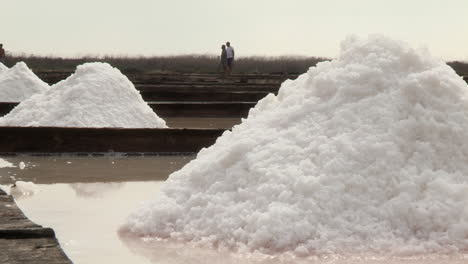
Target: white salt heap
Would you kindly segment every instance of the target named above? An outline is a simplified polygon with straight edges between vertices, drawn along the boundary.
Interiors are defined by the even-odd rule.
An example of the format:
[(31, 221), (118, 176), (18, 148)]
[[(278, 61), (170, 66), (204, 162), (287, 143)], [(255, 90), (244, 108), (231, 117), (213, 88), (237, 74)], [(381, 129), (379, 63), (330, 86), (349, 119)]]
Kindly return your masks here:
[(7, 67), (0, 63), (0, 102), (21, 102), (35, 94), (44, 92), (49, 89), (49, 85), (37, 77), (27, 66), (24, 62), (18, 62), (16, 65), (9, 69)]
[(468, 250), (468, 86), (448, 65), (430, 56), (426, 50), (415, 50), (402, 43), (380, 36), (372, 36), (367, 39), (348, 38), (342, 44), (340, 55), (336, 60), (320, 63), (294, 81), (287, 81), (282, 84), (278, 96), (270, 95), (260, 101), (241, 124), (224, 133), (213, 146), (200, 152), (195, 160), (170, 176), (158, 197), (132, 214), (120, 231), (137, 235), (188, 241), (208, 245), (273, 254), (289, 252), (302, 256), (315, 254), (376, 252), (400, 255), (434, 252), (444, 253)]
[(132, 83), (117, 69), (105, 63), (88, 63), (79, 66), (73, 75), (51, 87), (47, 92), (35, 96), (21, 103), (7, 115), (0, 119), (0, 126), (48, 126), (71, 127), (111, 127), (134, 128), (159, 128), (166, 127), (165, 121), (158, 117), (143, 99)]

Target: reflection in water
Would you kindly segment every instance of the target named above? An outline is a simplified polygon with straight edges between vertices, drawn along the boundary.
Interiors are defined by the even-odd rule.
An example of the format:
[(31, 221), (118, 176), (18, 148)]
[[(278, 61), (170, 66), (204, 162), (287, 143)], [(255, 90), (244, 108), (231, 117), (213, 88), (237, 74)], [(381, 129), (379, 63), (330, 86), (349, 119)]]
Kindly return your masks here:
[(195, 264), (285, 264), (295, 263), (296, 264), (439, 264), (443, 263), (450, 264), (464, 264), (468, 263), (468, 255), (457, 255), (451, 256), (431, 255), (411, 257), (406, 258), (398, 257), (371, 255), (352, 255), (344, 256), (336, 255), (320, 256), (322, 257), (313, 256), (305, 258), (298, 257), (291, 254), (271, 255), (267, 255), (260, 253), (236, 253), (225, 250), (217, 250), (197, 247), (184, 243), (170, 242), (162, 240), (134, 237), (121, 234), (120, 239), (136, 254), (144, 256), (153, 263), (176, 264), (188, 263)]
[(144, 239), (137, 237), (128, 236), (125, 234), (121, 234), (120, 237), (127, 247), (128, 247), (136, 254), (144, 256), (153, 263), (178, 264), (186, 263), (197, 264), (233, 264), (237, 263), (250, 264), (290, 263), (295, 262), (293, 257), (286, 260), (284, 257), (262, 255), (260, 254), (243, 254), (226, 251), (222, 251), (206, 248), (201, 248), (184, 243), (170, 242), (162, 240), (150, 239)]
[(90, 198), (94, 198), (101, 197), (106, 193), (123, 187), (125, 183), (119, 182), (114, 182), (110, 183), (77, 183), (69, 184), (69, 185), (75, 192), (77, 196), (81, 197)]
[(9, 193), (17, 200), (27, 197), (30, 197), (40, 191), (36, 184), (32, 182), (16, 181), (10, 188)]
[(88, 190), (106, 190), (104, 195), (93, 196), (92, 199), (79, 194), (68, 184), (37, 185), (42, 191), (27, 199), (18, 200), (17, 203), (27, 217), (37, 224), (53, 228), (61, 245), (74, 264), (116, 263), (115, 264), (123, 263), (147, 264), (152, 263), (145, 258), (134, 254), (118, 239), (117, 231), (120, 225), (124, 222), (126, 217), (139, 206), (142, 202), (151, 198), (158, 192), (162, 182), (128, 182), (116, 185), (112, 183), (104, 183), (98, 184), (99, 188), (93, 183), (79, 185), (81, 189)]

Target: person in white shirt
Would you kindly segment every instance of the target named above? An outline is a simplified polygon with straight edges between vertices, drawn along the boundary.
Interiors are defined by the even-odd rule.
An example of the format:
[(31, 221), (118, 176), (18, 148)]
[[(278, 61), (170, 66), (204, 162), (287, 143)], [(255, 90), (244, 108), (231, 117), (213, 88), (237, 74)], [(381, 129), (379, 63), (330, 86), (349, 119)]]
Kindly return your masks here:
[(234, 59), (234, 55), (235, 55), (233, 47), (230, 44), (230, 42), (226, 42), (226, 49), (227, 61), (228, 73), (230, 74), (232, 70)]

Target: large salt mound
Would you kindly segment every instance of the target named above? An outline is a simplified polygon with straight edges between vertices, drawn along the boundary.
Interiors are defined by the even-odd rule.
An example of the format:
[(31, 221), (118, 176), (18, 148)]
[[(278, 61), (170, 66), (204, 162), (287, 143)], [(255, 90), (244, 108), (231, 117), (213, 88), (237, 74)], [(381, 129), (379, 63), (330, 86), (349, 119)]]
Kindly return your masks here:
[(135, 128), (159, 128), (166, 127), (165, 121), (157, 116), (144, 100), (131, 82), (117, 69), (105, 63), (89, 63), (78, 66), (73, 75), (51, 87), (47, 92), (35, 96), (23, 102), (16, 107), (7, 115), (0, 119), (0, 126), (48, 126), (71, 127), (112, 127)]
[(27, 66), (24, 62), (19, 62), (10, 69), (0, 63), (0, 102), (20, 102), (31, 97), (32, 95), (43, 92), (49, 89), (49, 85), (37, 77)]
[(352, 37), (343, 42), (339, 57), (335, 60), (318, 64), (296, 80), (283, 82), (278, 96), (270, 95), (260, 101), (241, 124), (224, 133), (213, 146), (200, 152), (195, 160), (170, 176), (158, 197), (132, 214), (120, 231), (136, 235), (164, 238), (230, 248), (268, 253), (291, 252), (300, 255), (335, 253), (388, 252), (395, 254), (409, 254), (468, 250), (468, 86), (452, 69), (423, 50), (415, 50), (402, 43), (378, 35), (363, 40)]

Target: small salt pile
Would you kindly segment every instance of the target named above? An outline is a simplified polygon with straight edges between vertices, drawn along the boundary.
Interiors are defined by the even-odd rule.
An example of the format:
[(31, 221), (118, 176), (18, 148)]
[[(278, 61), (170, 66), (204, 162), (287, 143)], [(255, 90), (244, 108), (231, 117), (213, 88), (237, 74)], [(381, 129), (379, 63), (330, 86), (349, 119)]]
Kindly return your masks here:
[(319, 254), (376, 252), (393, 254), (444, 253), (468, 250), (468, 86), (446, 63), (434, 58), (425, 50), (415, 50), (400, 42), (376, 35), (365, 39), (350, 37), (342, 43), (340, 56), (333, 61), (320, 63), (293, 81), (284, 81), (277, 96), (271, 94), (259, 102), (242, 123), (222, 135), (212, 147), (202, 150), (195, 160), (171, 175), (156, 198), (134, 212), (119, 231), (124, 234), (191, 242), (200, 245), (259, 252), (270, 254), (287, 253), (302, 256)]
[(33, 97), (21, 103), (7, 115), (0, 119), (0, 126), (47, 126), (70, 127), (110, 127), (133, 128), (161, 128), (166, 127), (165, 121), (158, 117), (143, 99), (132, 83), (117, 69), (106, 63), (87, 63), (77, 67), (76, 73), (53, 86), (46, 92)]
[(24, 62), (19, 62), (15, 65), (9, 69), (2, 64), (0, 67), (0, 102), (20, 102), (31, 97), (32, 95), (44, 92), (49, 89), (49, 85), (38, 78), (27, 66)]
[(19, 198), (31, 196), (39, 192), (40, 191), (37, 185), (32, 182), (26, 181), (16, 181), (14, 185), (10, 187), (10, 195), (12, 195), (15, 199), (19, 199)]
[(11, 167), (15, 167), (17, 166), (13, 166), (15, 165), (1, 158), (0, 159), (0, 168)]

